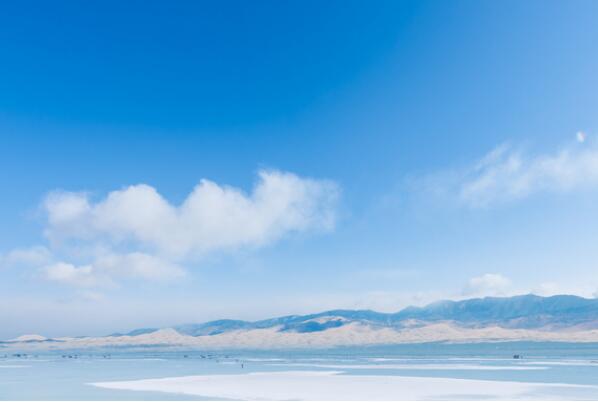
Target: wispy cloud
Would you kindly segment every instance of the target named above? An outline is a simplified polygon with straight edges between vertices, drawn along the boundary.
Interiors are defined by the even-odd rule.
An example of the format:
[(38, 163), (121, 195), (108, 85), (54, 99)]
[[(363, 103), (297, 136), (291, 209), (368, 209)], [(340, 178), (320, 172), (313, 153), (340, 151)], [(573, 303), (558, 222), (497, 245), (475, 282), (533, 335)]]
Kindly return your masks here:
[(480, 276), (471, 278), (463, 289), (462, 294), (469, 297), (488, 296), (505, 296), (511, 289), (511, 280), (500, 274), (488, 273)]
[(42, 209), (47, 217), (47, 225), (44, 231), (49, 243), (47, 248), (42, 246), (24, 250), (14, 250), (3, 257), (3, 261), (27, 260), (30, 265), (40, 266), (42, 277), (48, 280), (81, 288), (94, 288), (122, 278), (133, 278), (147, 280), (169, 280), (185, 276), (184, 265), (217, 251), (221, 252), (244, 248), (257, 248), (274, 243), (290, 233), (333, 229), (335, 222), (335, 209), (339, 190), (336, 184), (329, 181), (303, 178), (290, 173), (275, 171), (261, 171), (250, 195), (240, 190), (203, 179), (180, 205), (171, 204), (154, 188), (145, 184), (131, 186), (110, 193), (95, 203), (88, 194), (81, 192), (53, 192), (44, 200)]
[(497, 296), (501, 296), (505, 297), (526, 294), (533, 294), (543, 296), (549, 296), (567, 294), (585, 297), (595, 297), (594, 290), (595, 290), (596, 282), (592, 280), (587, 280), (577, 284), (571, 283), (566, 284), (548, 281), (542, 282), (536, 285), (518, 283), (501, 273), (487, 273), (471, 278), (467, 281), (460, 294), (456, 295), (447, 295), (446, 297), (450, 299), (459, 299), (475, 297)]
[(462, 175), (457, 188), (457, 194), (460, 201), (467, 205), (474, 207), (484, 207), (499, 203), (510, 202), (527, 197), (540, 192), (566, 192), (589, 187), (598, 187), (598, 146), (586, 140), (586, 133), (577, 133), (577, 144), (564, 147), (551, 153), (539, 154), (528, 154), (515, 148), (504, 145), (498, 147), (482, 158)]
[(52, 258), (52, 254), (50, 250), (43, 246), (35, 246), (28, 248), (21, 248), (12, 250), (4, 255), (0, 255), (0, 266), (22, 266), (41, 265), (50, 262)]
[(99, 256), (89, 264), (80, 266), (64, 262), (53, 263), (41, 269), (42, 277), (50, 281), (83, 288), (114, 286), (114, 280), (125, 278), (138, 279), (150, 281), (164, 281), (177, 279), (185, 275), (184, 269), (179, 265), (152, 255), (136, 252), (124, 254), (104, 254)]

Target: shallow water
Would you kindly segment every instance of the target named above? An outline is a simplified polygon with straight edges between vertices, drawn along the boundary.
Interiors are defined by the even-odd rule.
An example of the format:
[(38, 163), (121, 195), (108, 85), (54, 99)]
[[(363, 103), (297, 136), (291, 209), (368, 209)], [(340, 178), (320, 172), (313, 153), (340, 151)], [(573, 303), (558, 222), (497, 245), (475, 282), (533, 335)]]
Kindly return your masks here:
[[(339, 348), (330, 350), (228, 351), (215, 352), (153, 349), (121, 350), (92, 350), (28, 354), (25, 358), (12, 356), (16, 351), (0, 351), (0, 399), (9, 400), (160, 400), (169, 399), (176, 400), (203, 399), (199, 396), (189, 396), (177, 393), (169, 393), (107, 389), (89, 385), (93, 383), (203, 375), (242, 374), (264, 372), (311, 371), (337, 371), (349, 376), (386, 376), (446, 378), (534, 383), (585, 385), (594, 386), (565, 394), (571, 399), (598, 399), (598, 344), (539, 343), (531, 342), (476, 344), (427, 344), (361, 348)], [(522, 355), (520, 359), (513, 359), (514, 354)]]

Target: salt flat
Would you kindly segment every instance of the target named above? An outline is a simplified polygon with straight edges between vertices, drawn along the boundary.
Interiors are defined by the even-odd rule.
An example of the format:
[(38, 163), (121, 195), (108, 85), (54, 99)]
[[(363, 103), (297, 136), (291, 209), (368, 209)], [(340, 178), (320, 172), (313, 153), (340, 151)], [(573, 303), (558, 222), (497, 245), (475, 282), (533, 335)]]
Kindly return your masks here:
[(577, 385), (532, 383), (505, 381), (468, 380), (462, 379), (367, 375), (346, 375), (338, 371), (283, 371), (225, 375), (205, 375), (126, 381), (91, 383), (97, 387), (122, 390), (143, 391), (153, 391), (238, 400), (425, 400), (466, 399), (535, 400), (594, 399), (598, 398), (598, 387)]
[(522, 366), (517, 366), (513, 365), (507, 366), (468, 364), (407, 364), (333, 364), (311, 363), (277, 363), (271, 364), (272, 366), (301, 367), (311, 367), (335, 369), (357, 369), (378, 370), (382, 369), (387, 370), (471, 370), (490, 370), (494, 371), (505, 370), (515, 371), (520, 370), (544, 370), (548, 368), (534, 365)]

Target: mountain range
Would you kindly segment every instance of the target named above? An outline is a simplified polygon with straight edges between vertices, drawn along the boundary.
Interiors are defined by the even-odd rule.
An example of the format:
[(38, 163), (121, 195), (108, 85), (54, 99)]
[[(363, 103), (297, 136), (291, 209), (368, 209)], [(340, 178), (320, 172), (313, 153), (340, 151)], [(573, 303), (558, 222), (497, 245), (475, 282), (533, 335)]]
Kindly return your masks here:
[(510, 297), (489, 297), (455, 301), (446, 300), (433, 303), (423, 307), (408, 307), (395, 313), (384, 313), (367, 310), (334, 310), (308, 315), (293, 315), (257, 321), (247, 321), (226, 319), (197, 324), (178, 325), (170, 328), (143, 328), (124, 333), (117, 333), (102, 337), (67, 337), (50, 339), (37, 335), (27, 335), (1, 343), (0, 347), (32, 347), (43, 348), (133, 346), (177, 346), (207, 348), (265, 348), (288, 347), (324, 347), (442, 341), (447, 342), (469, 342), (515, 340), (598, 342), (598, 299), (590, 299), (569, 295), (545, 297), (530, 294)]

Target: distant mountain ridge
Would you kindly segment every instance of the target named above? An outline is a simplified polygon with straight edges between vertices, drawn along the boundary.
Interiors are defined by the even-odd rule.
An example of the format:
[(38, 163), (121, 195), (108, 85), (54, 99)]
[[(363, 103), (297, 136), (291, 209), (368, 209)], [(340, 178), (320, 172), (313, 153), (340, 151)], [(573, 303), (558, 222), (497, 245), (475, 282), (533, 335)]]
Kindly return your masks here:
[(437, 302), (421, 308), (415, 307), (408, 307), (395, 315), (398, 320), (410, 318), (427, 321), (450, 320), (466, 324), (478, 323), (483, 324), (496, 324), (510, 328), (540, 328), (548, 325), (561, 326), (569, 326), (583, 324), (595, 324), (598, 319), (598, 299), (588, 299), (571, 295), (559, 295), (548, 297), (543, 297), (530, 294), (521, 296), (505, 297), (490, 297), (456, 301), (445, 301)]
[[(427, 323), (443, 321), (452, 321), (462, 326), (473, 328), (494, 325), (506, 328), (521, 329), (555, 329), (580, 326), (590, 329), (598, 329), (598, 299), (588, 299), (571, 295), (560, 295), (545, 297), (530, 294), (510, 297), (491, 297), (477, 298), (458, 301), (444, 300), (432, 303), (422, 307), (411, 306), (394, 313), (384, 313), (367, 310), (332, 310), (306, 315), (292, 315), (256, 321), (249, 321), (225, 319), (196, 324), (185, 324), (172, 327), (180, 333), (191, 336), (211, 336), (233, 331), (271, 328), (279, 326), (281, 332), (318, 332), (356, 322), (379, 327), (403, 328), (413, 326), (414, 322)], [(160, 328), (136, 329), (125, 335), (133, 336), (156, 331)]]
[(101, 337), (66, 337), (49, 339), (38, 335), (24, 336), (0, 343), (0, 348), (67, 349), (125, 347), (177, 347), (211, 349), (248, 348), (306, 348), (432, 342), (477, 342), (522, 340), (578, 342), (598, 342), (598, 299), (589, 299), (568, 295), (545, 297), (530, 294), (510, 297), (488, 297), (456, 301), (444, 300), (421, 307), (408, 307), (395, 313), (382, 313), (369, 310), (332, 310), (314, 314), (285, 316), (256, 321), (249, 321), (225, 319), (196, 324), (187, 324), (166, 328), (146, 328), (136, 329), (125, 334), (117, 333)]

